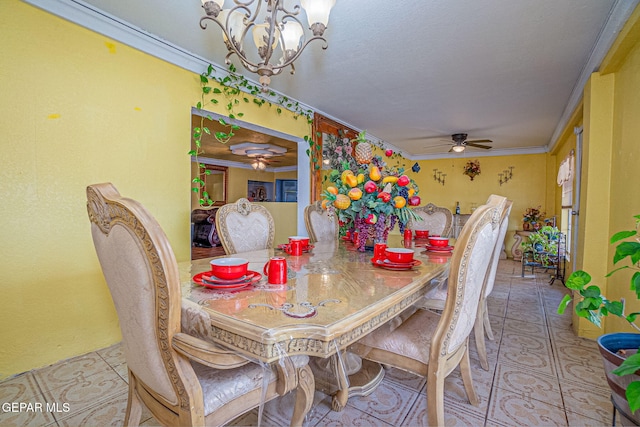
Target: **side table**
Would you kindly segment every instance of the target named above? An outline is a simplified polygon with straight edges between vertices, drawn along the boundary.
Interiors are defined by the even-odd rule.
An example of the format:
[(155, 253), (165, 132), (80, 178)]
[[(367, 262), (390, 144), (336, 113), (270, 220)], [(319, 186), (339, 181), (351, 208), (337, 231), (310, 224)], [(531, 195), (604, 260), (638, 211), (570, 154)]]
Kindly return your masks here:
[(516, 230), (514, 236), (515, 241), (511, 249), (511, 253), (513, 257), (513, 259), (517, 261), (521, 261), (523, 256), (523, 252), (521, 248), (521, 244), (524, 238), (527, 238), (533, 231)]

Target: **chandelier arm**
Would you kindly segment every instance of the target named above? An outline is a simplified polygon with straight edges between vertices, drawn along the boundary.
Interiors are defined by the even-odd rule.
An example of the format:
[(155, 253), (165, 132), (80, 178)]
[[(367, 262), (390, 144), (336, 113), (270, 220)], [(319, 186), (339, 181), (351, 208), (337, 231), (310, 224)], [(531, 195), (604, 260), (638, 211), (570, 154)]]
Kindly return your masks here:
[(327, 50), (328, 46), (326, 39), (321, 36), (314, 36), (305, 42), (300, 49), (296, 52), (294, 56), (288, 59), (283, 63), (273, 67), (275, 71), (276, 69), (280, 70), (292, 64), (301, 54), (304, 50), (312, 41), (317, 40), (322, 40), (325, 44), (321, 48)]
[(284, 2), (277, 1), (276, 4), (277, 8), (282, 11), (285, 15), (295, 16), (299, 15), (301, 7), (297, 4), (294, 5), (293, 11), (290, 11), (285, 8), (284, 3)]
[(221, 29), (229, 41), (227, 44), (229, 51), (225, 58), (225, 62), (228, 66), (231, 63), (229, 59), (231, 55), (236, 54), (239, 58), (245, 68), (252, 72), (257, 72), (259, 65), (248, 60), (244, 54), (240, 51), (232, 40), (224, 25), (218, 20), (209, 16), (205, 16), (200, 19), (200, 25), (203, 30), (207, 30), (207, 23), (204, 21), (208, 20), (212, 21), (218, 25)]
[(225, 59), (225, 64), (230, 66), (231, 62), (230, 57), (234, 54), (238, 56), (243, 66), (244, 67), (251, 72), (256, 73), (258, 72), (259, 66), (246, 60), (241, 56), (236, 53), (235, 51), (231, 50), (230, 50), (226, 56)]

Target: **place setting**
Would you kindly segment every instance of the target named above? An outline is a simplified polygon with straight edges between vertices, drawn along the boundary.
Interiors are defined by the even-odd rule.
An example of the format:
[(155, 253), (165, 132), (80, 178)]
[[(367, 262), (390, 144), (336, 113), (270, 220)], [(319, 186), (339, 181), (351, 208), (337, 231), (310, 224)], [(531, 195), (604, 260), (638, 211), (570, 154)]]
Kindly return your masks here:
[(410, 270), (414, 267), (421, 265), (421, 261), (414, 259), (415, 250), (406, 248), (389, 248), (383, 243), (376, 243), (374, 246), (374, 255), (371, 259), (372, 264), (377, 267), (389, 270)]
[(238, 290), (246, 287), (261, 280), (262, 274), (255, 271), (248, 270), (249, 261), (243, 258), (218, 258), (210, 261), (211, 269), (194, 275), (192, 279), (196, 284), (210, 289), (223, 290)]
[(284, 251), (288, 254), (294, 256), (299, 256), (303, 253), (307, 253), (315, 247), (310, 244), (309, 238), (304, 236), (289, 236), (289, 243), (285, 244), (281, 244), (277, 246), (278, 249)]
[(426, 251), (429, 252), (441, 254), (449, 254), (453, 252), (454, 247), (449, 244), (449, 238), (437, 236), (428, 236), (428, 244), (425, 245)]

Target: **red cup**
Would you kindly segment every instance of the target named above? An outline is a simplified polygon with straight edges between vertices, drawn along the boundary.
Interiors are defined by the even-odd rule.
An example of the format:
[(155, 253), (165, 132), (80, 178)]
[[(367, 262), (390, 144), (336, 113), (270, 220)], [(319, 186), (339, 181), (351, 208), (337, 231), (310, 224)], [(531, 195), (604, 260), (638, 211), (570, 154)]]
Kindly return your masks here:
[(299, 240), (292, 240), (286, 248), (286, 252), (291, 255), (294, 256), (301, 256), (304, 248), (303, 241)]
[(308, 250), (309, 244), (309, 238), (304, 236), (290, 236), (289, 239), (289, 245), (293, 242), (298, 241), (302, 242), (302, 249), (303, 251)]
[(413, 236), (412, 235), (412, 230), (410, 229), (405, 229), (404, 232), (404, 239), (407, 240), (412, 240)]
[(374, 248), (374, 257), (372, 257), (376, 260), (384, 260), (386, 257), (386, 253), (385, 253), (387, 246), (385, 243), (375, 243)]
[(416, 239), (417, 238), (428, 238), (429, 236), (429, 231), (427, 230), (415, 230)]
[(285, 284), (287, 281), (287, 263), (285, 257), (272, 257), (264, 266), (263, 271), (265, 275), (267, 275), (269, 284)]

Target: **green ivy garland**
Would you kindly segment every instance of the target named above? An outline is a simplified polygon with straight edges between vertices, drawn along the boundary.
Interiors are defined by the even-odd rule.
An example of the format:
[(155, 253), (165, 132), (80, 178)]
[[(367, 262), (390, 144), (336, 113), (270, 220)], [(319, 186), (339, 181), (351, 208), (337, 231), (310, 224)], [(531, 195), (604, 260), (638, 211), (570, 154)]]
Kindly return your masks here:
[[(271, 108), (275, 103), (278, 116), (282, 113), (282, 106), (295, 113), (293, 117), (296, 121), (300, 115), (305, 117), (310, 129), (313, 122), (313, 111), (304, 109), (297, 102), (271, 91), (266, 94), (262, 93), (262, 86), (255, 85), (238, 73), (234, 65), (230, 64), (226, 76), (214, 76), (215, 68), (210, 64), (205, 72), (200, 75), (201, 98), (195, 107), (202, 112), (204, 107), (211, 104), (216, 105), (222, 101), (226, 102), (226, 109), (229, 119), (242, 118), (245, 114), (237, 110), (240, 105), (252, 102), (259, 107), (266, 105)], [(199, 156), (203, 153), (202, 146), (202, 137), (205, 133), (211, 135), (210, 129), (204, 125), (204, 119), (213, 120), (212, 115), (201, 115), (200, 126), (193, 129), (193, 137), (195, 149), (188, 152), (189, 156), (194, 157), (199, 167), (200, 173), (192, 181), (192, 191), (199, 194), (202, 188), (202, 196), (199, 200), (200, 206), (211, 206), (213, 202), (205, 188), (205, 177), (211, 173), (199, 160)], [(221, 143), (226, 144), (234, 135), (234, 131), (238, 130), (240, 126), (228, 122), (222, 117), (217, 120), (227, 131), (215, 132), (213, 136)], [(316, 171), (320, 168), (318, 153), (321, 146), (309, 135), (305, 135), (304, 139), (310, 147), (306, 151)], [(211, 80), (218, 83), (215, 87), (210, 85)], [(249, 94), (254, 97), (252, 101), (245, 94)], [(267, 96), (274, 101), (267, 100), (262, 96)]]

